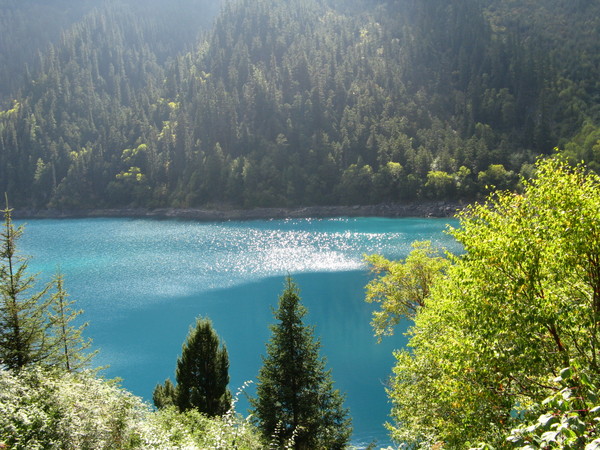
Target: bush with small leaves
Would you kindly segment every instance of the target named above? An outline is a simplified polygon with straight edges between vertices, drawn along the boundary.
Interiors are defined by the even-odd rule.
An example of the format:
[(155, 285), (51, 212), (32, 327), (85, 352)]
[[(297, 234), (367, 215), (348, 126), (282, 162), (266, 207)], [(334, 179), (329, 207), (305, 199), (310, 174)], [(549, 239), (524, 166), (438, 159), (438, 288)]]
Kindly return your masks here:
[(15, 373), (0, 370), (0, 441), (10, 448), (19, 449), (55, 448), (70, 449), (92, 448), (97, 449), (132, 448), (143, 446), (149, 448), (161, 448), (168, 442), (155, 434), (145, 423), (151, 410), (138, 398), (114, 384), (97, 377), (91, 372), (72, 373), (46, 370), (34, 367)]
[(600, 449), (600, 402), (598, 394), (600, 385), (597, 380), (592, 379), (588, 371), (579, 368), (576, 363), (571, 367), (563, 369), (558, 377), (553, 380), (557, 386), (557, 392), (544, 400), (541, 404), (535, 405), (527, 416), (535, 418), (520, 427), (512, 430), (511, 435), (506, 439), (513, 447), (524, 449), (574, 449), (596, 450)]
[(262, 448), (259, 433), (250, 422), (249, 417), (245, 418), (236, 413), (235, 406), (244, 389), (249, 385), (247, 381), (236, 393), (232, 401), (232, 405), (227, 413), (221, 416), (211, 418), (195, 409), (191, 409), (181, 413), (176, 406), (165, 407), (154, 413), (149, 419), (150, 424), (159, 434), (164, 436), (176, 448), (184, 448), (188, 449), (197, 448), (202, 449), (209, 448), (217, 450), (226, 450), (234, 448), (240, 450), (249, 450)]
[(261, 448), (259, 435), (247, 418), (243, 419), (235, 411), (234, 406), (222, 417), (210, 418), (194, 409), (180, 414), (174, 406), (155, 412), (139, 398), (121, 388), (114, 382), (99, 378), (92, 372), (71, 373), (32, 367), (16, 373), (4, 370), (0, 370), (0, 448), (4, 445), (11, 449), (41, 449), (58, 448), (67, 450), (92, 449), (203, 449), (207, 448), (248, 450)]

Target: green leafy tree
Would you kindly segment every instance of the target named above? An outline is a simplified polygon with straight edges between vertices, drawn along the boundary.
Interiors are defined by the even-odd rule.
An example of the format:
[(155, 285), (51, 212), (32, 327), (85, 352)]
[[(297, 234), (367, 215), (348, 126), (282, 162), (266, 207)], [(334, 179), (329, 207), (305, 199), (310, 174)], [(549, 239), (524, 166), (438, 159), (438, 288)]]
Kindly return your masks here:
[(397, 362), (388, 392), (393, 404), (392, 415), (394, 422), (389, 427), (395, 440), (415, 445), (432, 445), (442, 442), (448, 447), (461, 447), (468, 443), (485, 441), (494, 446), (505, 444), (505, 437), (532, 405), (538, 404), (556, 392), (556, 385), (547, 381), (574, 361), (594, 379), (600, 376), (598, 363), (600, 303), (600, 177), (581, 166), (573, 168), (557, 157), (537, 162), (535, 179), (523, 182), (523, 194), (500, 192), (489, 197), (486, 203), (472, 206), (460, 214), (460, 227), (451, 232), (464, 247), (465, 254), (454, 258), (444, 277), (437, 278), (424, 306), (418, 310), (410, 332), (409, 349), (396, 352)]
[(600, 429), (597, 424), (600, 419), (600, 402), (598, 395), (600, 384), (597, 376), (582, 368), (575, 362), (572, 367), (568, 367), (561, 370), (559, 376), (550, 381), (557, 391), (539, 403), (534, 404), (523, 416), (522, 425), (512, 430), (506, 440), (512, 447), (530, 450), (535, 449), (563, 449), (574, 450), (578, 449), (593, 450), (600, 448)]
[(176, 378), (177, 384), (175, 388), (168, 378), (163, 385), (158, 384), (153, 393), (154, 404), (159, 408), (175, 404), (181, 412), (195, 409), (209, 416), (222, 416), (231, 408), (231, 394), (228, 388), (229, 378), (229, 360), (226, 347), (221, 342), (209, 319), (203, 318), (197, 318), (195, 327), (191, 328), (186, 340), (182, 347), (182, 355), (177, 359)]
[(515, 187), (517, 183), (517, 176), (511, 171), (507, 171), (502, 164), (491, 164), (487, 169), (487, 170), (479, 172), (478, 177), (478, 182), (481, 189), (500, 190), (511, 189)]
[(275, 439), (281, 447), (292, 438), (295, 449), (338, 449), (346, 446), (352, 431), (348, 410), (343, 407), (343, 397), (338, 390), (334, 389), (330, 370), (325, 370), (325, 361), (319, 354), (320, 342), (314, 338), (314, 328), (303, 323), (307, 310), (301, 303), (298, 288), (289, 276), (284, 291), (279, 300), (279, 306), (274, 315), (278, 322), (271, 326), (272, 336), (267, 345), (267, 356), (263, 358), (263, 364), (258, 375), (257, 397), (251, 400), (255, 421), (266, 440)]
[(53, 298), (47, 295), (52, 286), (51, 282), (37, 292), (31, 293), (35, 283), (35, 276), (27, 274), (28, 263), (26, 259), (18, 255), (16, 245), (23, 232), (22, 226), (15, 227), (12, 221), (12, 211), (9, 207), (7, 199), (7, 207), (3, 210), (4, 216), (4, 224), (0, 240), (0, 366), (13, 370), (19, 370), (29, 364), (37, 363), (49, 360), (53, 355), (54, 347), (50, 338), (50, 333), (52, 324), (47, 315)]
[(427, 180), (424, 186), (428, 197), (438, 199), (445, 199), (455, 197), (456, 185), (456, 180), (452, 175), (442, 171), (429, 171), (427, 175)]
[(439, 252), (432, 248), (430, 241), (417, 241), (412, 244), (413, 249), (405, 260), (391, 261), (377, 254), (364, 257), (366, 261), (370, 266), (371, 272), (377, 275), (366, 287), (366, 301), (370, 303), (374, 302), (380, 304), (380, 309), (373, 313), (372, 325), (379, 340), (384, 336), (393, 334), (393, 330), (402, 318), (413, 318), (420, 307), (424, 306), (432, 286), (437, 278), (443, 275), (450, 264), (449, 260), (439, 255)]
[(600, 126), (594, 124), (589, 122), (585, 122), (578, 134), (571, 139), (565, 146), (564, 153), (570, 160), (576, 162), (584, 161), (588, 167), (598, 173), (600, 173)]

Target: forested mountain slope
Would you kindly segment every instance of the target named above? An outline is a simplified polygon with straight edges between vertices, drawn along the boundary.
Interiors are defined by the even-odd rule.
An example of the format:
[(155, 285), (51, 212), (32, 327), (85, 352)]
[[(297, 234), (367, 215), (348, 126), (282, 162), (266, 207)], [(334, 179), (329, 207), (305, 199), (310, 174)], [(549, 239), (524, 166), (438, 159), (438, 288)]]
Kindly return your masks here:
[[(486, 191), (488, 185), (505, 188), (515, 187), (519, 173), (527, 174), (535, 157), (563, 144), (575, 159), (587, 159), (591, 167), (600, 167), (599, 133), (600, 59), (598, 48), (600, 5), (594, 1), (412, 0), (381, 1), (377, 0), (233, 0), (223, 3), (198, 0), (154, 1), (142, 6), (133, 1), (101, 4), (78, 20), (85, 4), (70, 8), (72, 20), (52, 22), (64, 31), (28, 70), (16, 59), (10, 72), (26, 74), (19, 91), (2, 73), (1, 84), (10, 88), (0, 111), (0, 186), (18, 206), (77, 208), (128, 206), (270, 206), (359, 203), (456, 198), (471, 200)], [(32, 3), (10, 11), (16, 31), (29, 24)], [(2, 49), (2, 59), (18, 53), (18, 43), (10, 41)], [(27, 52), (39, 44), (32, 39)]]

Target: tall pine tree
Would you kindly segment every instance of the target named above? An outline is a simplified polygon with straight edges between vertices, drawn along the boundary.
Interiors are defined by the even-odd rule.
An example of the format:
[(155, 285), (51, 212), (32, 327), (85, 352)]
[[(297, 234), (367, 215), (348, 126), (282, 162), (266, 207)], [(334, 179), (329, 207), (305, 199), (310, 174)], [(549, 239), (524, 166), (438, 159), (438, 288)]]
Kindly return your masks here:
[(22, 227), (15, 227), (12, 221), (12, 212), (6, 199), (6, 208), (2, 211), (4, 215), (4, 225), (0, 237), (0, 366), (12, 370), (19, 370), (29, 364), (47, 361), (53, 357), (53, 348), (52, 341), (49, 337), (51, 326), (51, 322), (48, 317), (48, 310), (52, 302), (52, 297), (47, 294), (53, 284), (49, 283), (37, 292), (32, 292), (35, 282), (35, 277), (27, 274), (28, 263), (26, 259), (18, 255), (16, 243), (23, 232)]
[[(21, 256), (17, 250), (17, 242), (23, 232), (23, 227), (14, 225), (12, 219), (12, 211), (6, 199), (6, 208), (1, 211), (4, 216), (4, 222), (0, 236), (0, 367), (12, 370), (19, 370), (28, 365), (35, 364), (58, 367), (71, 371), (87, 366), (96, 352), (86, 352), (92, 342), (83, 338), (82, 333), (87, 324), (75, 328), (71, 322), (83, 312), (71, 309), (74, 301), (68, 300), (68, 295), (64, 288), (63, 276), (59, 274), (50, 282), (44, 285), (39, 291), (35, 291), (36, 276), (28, 274), (28, 259)], [(50, 289), (56, 287), (56, 293), (50, 296)]]
[(351, 422), (347, 409), (343, 407), (343, 397), (338, 390), (334, 389), (330, 370), (325, 370), (325, 360), (319, 355), (320, 341), (314, 337), (314, 327), (302, 323), (307, 310), (301, 303), (298, 286), (288, 276), (285, 289), (279, 300), (279, 306), (274, 315), (278, 322), (271, 326), (272, 336), (267, 345), (267, 356), (263, 358), (263, 365), (259, 372), (256, 398), (251, 400), (253, 416), (265, 439), (269, 440), (276, 439), (282, 446), (292, 438), (296, 449), (338, 449), (346, 446), (352, 431)]

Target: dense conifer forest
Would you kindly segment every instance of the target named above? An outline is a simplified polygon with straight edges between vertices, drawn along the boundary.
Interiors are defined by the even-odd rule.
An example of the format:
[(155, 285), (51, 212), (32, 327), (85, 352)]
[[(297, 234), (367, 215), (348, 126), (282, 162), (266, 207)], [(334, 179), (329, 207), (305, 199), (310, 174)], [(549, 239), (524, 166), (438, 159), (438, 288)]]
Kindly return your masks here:
[(530, 175), (536, 155), (549, 154), (559, 145), (572, 160), (583, 160), (596, 171), (600, 166), (600, 3), (588, 0), (445, 0), (288, 0), (232, 0), (221, 2), (204, 0), (95, 2), (63, 0), (51, 3), (32, 0), (20, 2), (3, 1), (0, 10), (3, 38), (0, 42), (0, 187), (17, 207), (74, 209), (116, 207), (235, 207), (349, 204), (479, 198), (490, 188), (516, 188), (520, 175)]

